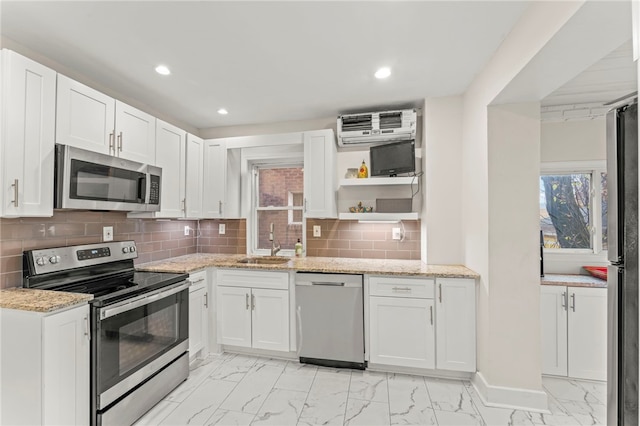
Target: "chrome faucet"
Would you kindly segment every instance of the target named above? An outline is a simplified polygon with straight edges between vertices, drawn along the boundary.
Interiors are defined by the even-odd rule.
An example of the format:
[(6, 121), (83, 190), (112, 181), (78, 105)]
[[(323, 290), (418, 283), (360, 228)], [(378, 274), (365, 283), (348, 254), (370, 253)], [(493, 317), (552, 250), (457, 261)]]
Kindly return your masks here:
[(272, 222), (270, 225), (269, 241), (273, 242), (272, 243), (271, 250), (271, 256), (275, 256), (281, 249), (280, 244), (276, 245), (274, 235), (274, 225)]

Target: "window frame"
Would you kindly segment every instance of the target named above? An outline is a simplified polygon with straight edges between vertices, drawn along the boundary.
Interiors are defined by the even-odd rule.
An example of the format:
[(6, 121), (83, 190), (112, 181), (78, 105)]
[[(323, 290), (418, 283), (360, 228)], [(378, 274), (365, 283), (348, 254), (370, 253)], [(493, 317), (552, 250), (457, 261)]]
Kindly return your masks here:
[(606, 257), (607, 250), (603, 249), (602, 196), (602, 192), (600, 187), (601, 177), (601, 173), (607, 172), (605, 159), (600, 161), (581, 161), (559, 162), (545, 162), (541, 163), (540, 172), (540, 177), (547, 175), (589, 174), (591, 174), (590, 202), (589, 210), (590, 214), (590, 221), (589, 225), (591, 236), (591, 244), (592, 248), (586, 249), (549, 248), (543, 247), (544, 254), (559, 255), (566, 255), (578, 257), (585, 257), (589, 258), (594, 255)]
[[(259, 207), (259, 169), (288, 168), (297, 167), (304, 168), (304, 162), (302, 158), (299, 160), (290, 158), (274, 158), (267, 160), (251, 162), (251, 193), (250, 224), (247, 225), (251, 231), (251, 242), (247, 249), (254, 255), (258, 255), (263, 256), (270, 255), (270, 249), (261, 249), (257, 247), (258, 243), (258, 211), (288, 211), (290, 216), (294, 210), (303, 211), (304, 206), (269, 206)], [(279, 255), (291, 257), (295, 255), (295, 249), (280, 249)], [(306, 219), (303, 213), (302, 219), (301, 228), (302, 237), (306, 230)], [(303, 190), (303, 200), (304, 198), (304, 188)]]

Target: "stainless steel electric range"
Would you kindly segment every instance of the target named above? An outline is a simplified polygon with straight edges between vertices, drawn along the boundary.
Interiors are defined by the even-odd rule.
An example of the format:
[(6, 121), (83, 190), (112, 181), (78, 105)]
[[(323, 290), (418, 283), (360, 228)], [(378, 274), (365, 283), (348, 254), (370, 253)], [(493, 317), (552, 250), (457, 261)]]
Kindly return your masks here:
[(40, 289), (93, 294), (94, 298), (90, 303), (91, 321), (91, 426), (130, 425), (152, 407), (188, 376), (188, 274), (138, 272), (134, 270), (133, 259), (138, 256), (134, 241), (125, 241), (24, 251), (23, 255), (24, 287)]

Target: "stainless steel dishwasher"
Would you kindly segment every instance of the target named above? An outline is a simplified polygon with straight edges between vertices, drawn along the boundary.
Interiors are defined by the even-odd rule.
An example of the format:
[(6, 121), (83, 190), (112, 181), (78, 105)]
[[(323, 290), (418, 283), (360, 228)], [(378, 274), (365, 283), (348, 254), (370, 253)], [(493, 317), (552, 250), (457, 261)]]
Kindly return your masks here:
[(298, 354), (300, 362), (335, 367), (343, 367), (365, 369), (364, 350), (363, 296), (363, 275), (309, 273), (299, 272), (296, 275), (296, 286), (295, 290), (298, 340)]

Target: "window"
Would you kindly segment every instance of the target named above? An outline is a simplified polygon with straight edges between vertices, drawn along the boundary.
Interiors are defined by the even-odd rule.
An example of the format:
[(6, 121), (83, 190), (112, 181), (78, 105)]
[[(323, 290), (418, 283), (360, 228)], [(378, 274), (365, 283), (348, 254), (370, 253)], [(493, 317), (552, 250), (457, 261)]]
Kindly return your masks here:
[(302, 216), (303, 210), (303, 169), (301, 165), (262, 164), (254, 167), (254, 178), (255, 222), (253, 227), (255, 234), (253, 252), (269, 251), (273, 243), (269, 240), (271, 223), (274, 227), (274, 236), (275, 244), (280, 246), (282, 250), (293, 250), (299, 238), (302, 242), (303, 226)]
[(543, 234), (544, 248), (566, 252), (598, 253), (607, 249), (607, 239), (606, 228), (607, 213), (606, 172), (603, 164), (563, 163), (564, 164), (543, 165), (539, 185), (540, 193), (539, 197), (540, 205), (540, 226)]

